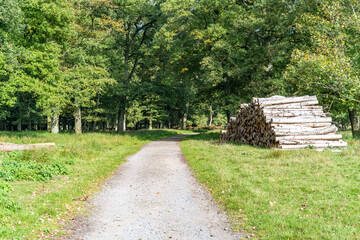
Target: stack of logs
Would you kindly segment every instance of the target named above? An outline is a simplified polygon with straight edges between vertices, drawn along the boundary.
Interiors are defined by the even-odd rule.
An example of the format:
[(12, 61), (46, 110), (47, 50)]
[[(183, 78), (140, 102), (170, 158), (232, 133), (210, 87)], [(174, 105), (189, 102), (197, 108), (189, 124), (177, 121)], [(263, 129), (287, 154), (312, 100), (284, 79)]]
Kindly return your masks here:
[(326, 148), (335, 148), (346, 147), (347, 143), (341, 140), (343, 135), (335, 134), (337, 130), (336, 126), (332, 125), (332, 119), (323, 112), (322, 106), (317, 106), (318, 102), (316, 96), (288, 97), (278, 96), (274, 96), (269, 98), (253, 98), (251, 103), (241, 105), (241, 110), (236, 117), (232, 117), (227, 127), (227, 131), (221, 131), (220, 137), (220, 141), (234, 141), (246, 144), (271, 148), (274, 147), (282, 149), (298, 149), (310, 147), (319, 150), (323, 150)]

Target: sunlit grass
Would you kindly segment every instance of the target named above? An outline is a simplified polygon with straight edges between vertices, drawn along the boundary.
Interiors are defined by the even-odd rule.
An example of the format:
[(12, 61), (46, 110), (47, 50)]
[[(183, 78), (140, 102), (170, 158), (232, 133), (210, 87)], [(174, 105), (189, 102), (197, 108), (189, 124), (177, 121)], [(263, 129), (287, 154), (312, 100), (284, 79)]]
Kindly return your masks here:
[[(179, 134), (181, 131), (171, 131), (155, 130), (153, 131), (131, 131), (123, 134), (111, 133), (91, 133), (78, 136), (71, 134), (61, 134), (55, 135), (44, 132), (22, 132), (18, 133), (6, 132), (0, 132), (0, 142), (25, 143), (55, 142), (57, 147), (53, 149), (39, 150), (30, 154), (26, 159), (33, 161), (59, 162), (65, 165), (68, 171), (67, 175), (54, 176), (54, 180), (42, 181), (18, 181), (8, 182), (13, 189), (12, 191), (5, 193), (6, 201), (15, 201), (21, 209), (7, 210), (0, 220), (0, 239), (39, 239), (65, 233), (62, 227), (69, 223), (72, 217), (80, 212), (87, 199), (91, 198), (92, 194), (97, 191), (105, 180), (125, 161), (126, 157), (136, 152), (145, 144), (153, 140)], [(0, 178), (0, 183), (5, 181)]]
[(322, 152), (317, 152), (313, 150), (291, 151), (279, 151), (234, 144), (218, 144), (218, 133), (206, 133), (185, 139), (182, 143), (182, 148), (191, 167), (195, 169), (196, 175), (199, 180), (209, 187), (213, 195), (223, 206), (234, 221), (236, 228), (245, 230), (251, 236), (262, 239), (360, 239), (360, 141), (352, 139), (349, 133), (345, 133), (344, 139), (348, 141), (350, 145), (348, 149), (340, 153), (328, 151)]

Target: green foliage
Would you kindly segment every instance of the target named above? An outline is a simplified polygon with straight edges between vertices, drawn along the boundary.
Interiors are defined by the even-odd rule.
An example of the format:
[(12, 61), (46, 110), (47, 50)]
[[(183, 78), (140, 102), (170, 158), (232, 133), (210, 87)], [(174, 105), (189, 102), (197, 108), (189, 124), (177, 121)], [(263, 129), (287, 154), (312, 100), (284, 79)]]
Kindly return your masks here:
[(0, 181), (0, 216), (1, 218), (5, 217), (8, 212), (10, 211), (14, 212), (20, 209), (20, 207), (19, 203), (15, 201), (9, 196), (9, 192), (12, 191), (12, 188), (8, 183)]
[(44, 151), (26, 151), (24, 152), (14, 152), (2, 154), (2, 158), (0, 170), (0, 177), (7, 181), (23, 180), (38, 181), (44, 181), (51, 180), (56, 175), (61, 175), (68, 174), (68, 171), (66, 167), (63, 163), (55, 162), (51, 159), (49, 153)]

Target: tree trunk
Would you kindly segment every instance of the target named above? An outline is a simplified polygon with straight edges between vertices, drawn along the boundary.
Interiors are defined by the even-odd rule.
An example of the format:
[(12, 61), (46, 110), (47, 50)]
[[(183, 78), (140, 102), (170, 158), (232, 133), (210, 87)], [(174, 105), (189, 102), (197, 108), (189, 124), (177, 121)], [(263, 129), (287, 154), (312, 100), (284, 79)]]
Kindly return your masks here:
[(59, 132), (59, 115), (55, 114), (51, 119), (50, 123), (51, 133), (56, 134), (60, 133)]
[(149, 130), (152, 130), (153, 128), (153, 122), (151, 118), (149, 120)]
[(78, 106), (77, 106), (74, 113), (75, 123), (75, 134), (82, 134), (82, 125), (81, 108)]
[(349, 117), (351, 124), (352, 133), (353, 137), (360, 137), (360, 123), (358, 114), (356, 110), (354, 109), (348, 109)]
[(210, 115), (209, 126), (211, 127), (212, 126), (213, 118), (214, 111), (213, 110), (211, 105), (210, 108)]
[(22, 120), (20, 117), (17, 121), (17, 131), (22, 131)]
[(49, 116), (47, 116), (47, 131), (50, 132), (51, 132), (51, 117)]
[(189, 109), (189, 103), (186, 103), (185, 112), (183, 118), (182, 130), (183, 129), (185, 130), (187, 126), (187, 121)]
[(31, 109), (29, 105), (28, 108), (28, 131), (31, 131), (32, 129), (31, 114)]
[(118, 132), (125, 132), (126, 130), (126, 113), (125, 104), (123, 104), (120, 108), (119, 115), (118, 128)]
[(229, 110), (226, 110), (227, 122), (229, 122), (231, 117), (231, 114)]

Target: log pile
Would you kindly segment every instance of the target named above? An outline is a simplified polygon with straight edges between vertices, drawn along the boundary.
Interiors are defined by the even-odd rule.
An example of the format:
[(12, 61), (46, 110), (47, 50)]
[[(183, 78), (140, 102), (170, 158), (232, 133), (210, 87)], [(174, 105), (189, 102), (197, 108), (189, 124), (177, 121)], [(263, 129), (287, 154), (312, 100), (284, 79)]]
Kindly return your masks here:
[(45, 148), (54, 147), (55, 145), (55, 143), (47, 143), (29, 144), (16, 144), (10, 143), (0, 142), (0, 152), (4, 152), (19, 151), (36, 150), (34, 149)]
[(332, 123), (332, 119), (324, 113), (322, 106), (318, 106), (317, 96), (288, 97), (278, 96), (274, 96), (269, 98), (253, 98), (250, 104), (242, 104), (237, 116), (230, 118), (226, 131), (221, 131), (220, 137), (220, 141), (224, 142), (229, 141), (234, 141), (246, 144), (271, 148), (290, 149), (300, 149), (310, 147), (319, 150), (323, 150), (326, 148), (337, 148), (346, 147), (347, 143), (341, 140), (343, 135), (336, 134), (337, 128)]

